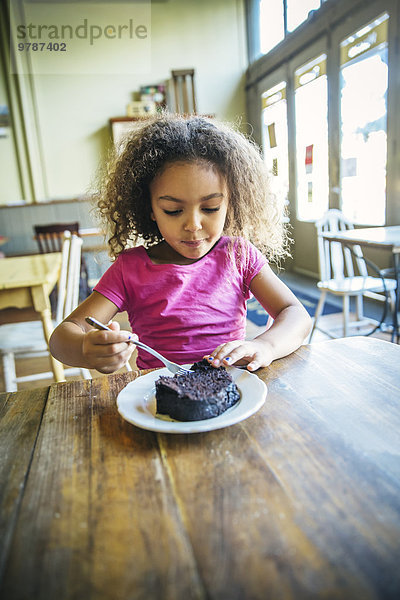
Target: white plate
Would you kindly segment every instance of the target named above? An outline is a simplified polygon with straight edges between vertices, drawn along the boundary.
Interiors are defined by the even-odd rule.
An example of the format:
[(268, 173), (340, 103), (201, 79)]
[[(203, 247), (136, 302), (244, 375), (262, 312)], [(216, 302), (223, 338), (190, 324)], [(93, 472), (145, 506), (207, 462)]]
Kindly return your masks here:
[(267, 386), (255, 375), (248, 371), (232, 367), (227, 368), (238, 388), (242, 397), (237, 403), (222, 414), (216, 417), (204, 420), (183, 422), (166, 420), (156, 414), (155, 381), (162, 375), (172, 375), (166, 368), (160, 369), (139, 377), (127, 385), (119, 394), (117, 400), (118, 411), (125, 420), (141, 428), (153, 431), (167, 433), (192, 433), (209, 431), (226, 427), (237, 423), (249, 417), (259, 410), (264, 403), (267, 393)]

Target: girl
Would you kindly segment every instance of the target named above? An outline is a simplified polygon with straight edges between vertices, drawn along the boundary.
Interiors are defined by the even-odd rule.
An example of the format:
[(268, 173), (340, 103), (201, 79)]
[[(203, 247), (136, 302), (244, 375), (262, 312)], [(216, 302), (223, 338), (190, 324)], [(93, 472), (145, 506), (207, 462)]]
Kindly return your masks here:
[[(110, 229), (110, 255), (116, 259), (95, 287), (93, 293), (56, 328), (50, 340), (51, 353), (63, 363), (110, 373), (122, 367), (131, 356), (134, 346), (127, 342), (129, 332), (119, 330), (119, 324), (111, 321), (119, 311), (127, 311), (132, 329), (144, 342), (179, 364), (192, 363), (206, 356), (212, 365), (246, 365), (250, 372), (269, 365), (273, 360), (291, 353), (300, 346), (310, 330), (311, 320), (303, 306), (273, 272), (267, 262), (287, 255), (285, 232), (282, 223), (283, 210), (268, 193), (266, 172), (263, 160), (253, 144), (233, 129), (197, 116), (186, 117), (165, 114), (146, 121), (131, 135), (122, 152), (111, 162), (100, 186), (97, 205), (99, 213)], [(246, 301), (252, 293), (274, 320), (272, 326), (251, 341), (245, 341)], [(137, 360), (139, 369), (163, 366), (155, 357), (140, 349)], [(85, 316), (92, 316), (110, 325), (111, 332), (92, 329), (85, 321)]]

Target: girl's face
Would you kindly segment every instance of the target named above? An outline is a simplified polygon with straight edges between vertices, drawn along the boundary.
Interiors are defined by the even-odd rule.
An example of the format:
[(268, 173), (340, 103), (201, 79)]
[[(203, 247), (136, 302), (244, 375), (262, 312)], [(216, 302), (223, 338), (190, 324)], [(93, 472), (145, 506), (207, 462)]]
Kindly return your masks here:
[(150, 184), (150, 191), (152, 211), (151, 217), (156, 223), (165, 241), (174, 252), (190, 261), (196, 261), (209, 252), (222, 235), (229, 201), (228, 190), (225, 179), (218, 171), (205, 163), (177, 162), (169, 165), (158, 174)]

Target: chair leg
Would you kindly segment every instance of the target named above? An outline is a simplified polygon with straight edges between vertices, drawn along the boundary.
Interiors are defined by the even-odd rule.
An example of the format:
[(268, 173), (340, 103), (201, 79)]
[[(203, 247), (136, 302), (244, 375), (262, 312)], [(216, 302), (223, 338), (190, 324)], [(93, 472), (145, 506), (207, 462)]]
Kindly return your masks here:
[(349, 296), (345, 295), (344, 297), (343, 295), (343, 337), (347, 337), (348, 333), (349, 325)]
[(15, 364), (15, 360), (13, 352), (3, 353), (3, 369), (5, 385), (6, 392), (13, 392), (17, 391), (16, 373)]
[(320, 296), (317, 307), (315, 313), (313, 325), (309, 338), (308, 343), (310, 343), (312, 339), (314, 332), (317, 327), (317, 323), (320, 316), (323, 310), (327, 293), (326, 291), (322, 291)]

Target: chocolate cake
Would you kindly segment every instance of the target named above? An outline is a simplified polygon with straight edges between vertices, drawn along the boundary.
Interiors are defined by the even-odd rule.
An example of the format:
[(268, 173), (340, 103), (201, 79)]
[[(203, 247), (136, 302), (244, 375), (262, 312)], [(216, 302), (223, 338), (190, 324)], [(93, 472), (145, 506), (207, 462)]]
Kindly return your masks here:
[(210, 366), (206, 359), (193, 364), (191, 368), (192, 372), (171, 376), (162, 376), (155, 382), (156, 390), (157, 413), (168, 415), (172, 418), (181, 421), (194, 421), (213, 418), (223, 413), (230, 407), (237, 403), (240, 397), (239, 390), (224, 366), (217, 368)]

